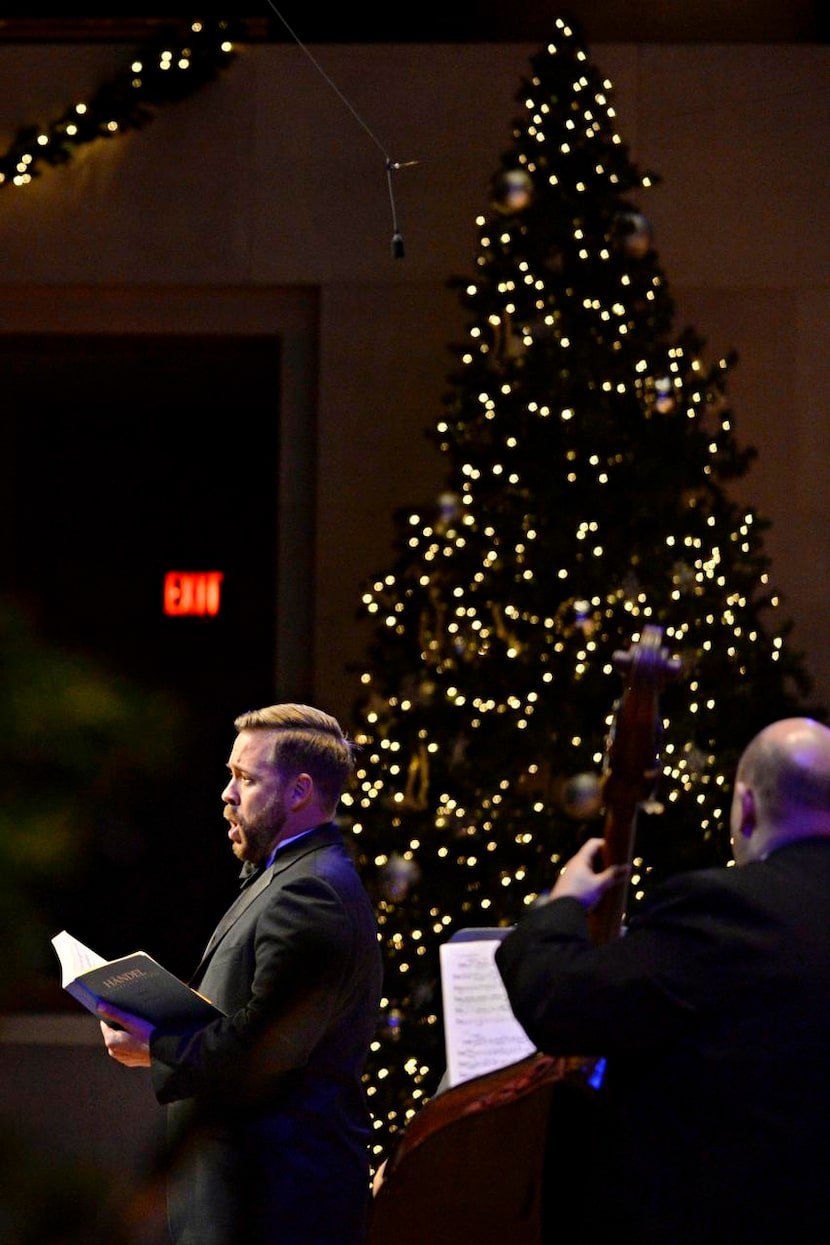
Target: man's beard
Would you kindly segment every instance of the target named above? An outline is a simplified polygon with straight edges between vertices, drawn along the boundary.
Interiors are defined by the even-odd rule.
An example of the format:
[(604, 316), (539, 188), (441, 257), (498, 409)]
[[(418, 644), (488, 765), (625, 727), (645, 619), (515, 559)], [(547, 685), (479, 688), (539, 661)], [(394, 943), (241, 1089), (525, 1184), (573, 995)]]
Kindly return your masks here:
[(286, 823), (286, 817), (281, 800), (275, 799), (274, 803), (249, 822), (239, 820), (238, 824), (243, 840), (238, 844), (233, 844), (237, 858), (242, 861), (259, 864), (266, 860), (277, 839), (281, 834)]

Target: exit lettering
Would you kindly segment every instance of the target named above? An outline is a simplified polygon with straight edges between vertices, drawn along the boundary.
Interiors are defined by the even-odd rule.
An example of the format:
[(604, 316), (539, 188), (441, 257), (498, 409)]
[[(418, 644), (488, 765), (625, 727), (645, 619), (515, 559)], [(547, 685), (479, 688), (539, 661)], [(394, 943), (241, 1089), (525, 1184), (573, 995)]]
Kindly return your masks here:
[(171, 616), (214, 616), (219, 613), (221, 584), (224, 577), (223, 573), (218, 571), (198, 572), (171, 571), (165, 575), (163, 596), (164, 602), (164, 614)]

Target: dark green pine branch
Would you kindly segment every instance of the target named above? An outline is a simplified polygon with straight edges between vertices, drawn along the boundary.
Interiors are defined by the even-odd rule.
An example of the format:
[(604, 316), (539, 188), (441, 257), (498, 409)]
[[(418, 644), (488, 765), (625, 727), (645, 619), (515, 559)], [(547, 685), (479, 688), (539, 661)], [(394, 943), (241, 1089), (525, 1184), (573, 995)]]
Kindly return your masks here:
[(175, 28), (162, 28), (131, 57), (129, 66), (99, 87), (89, 99), (70, 104), (58, 118), (44, 125), (28, 125), (21, 128), (0, 160), (0, 186), (25, 186), (42, 173), (42, 166), (66, 165), (80, 147), (103, 138), (112, 138), (147, 125), (160, 109), (192, 95), (231, 63), (235, 56), (235, 43), (244, 37), (244, 23), (229, 20), (207, 19), (194, 21), (185, 36)]

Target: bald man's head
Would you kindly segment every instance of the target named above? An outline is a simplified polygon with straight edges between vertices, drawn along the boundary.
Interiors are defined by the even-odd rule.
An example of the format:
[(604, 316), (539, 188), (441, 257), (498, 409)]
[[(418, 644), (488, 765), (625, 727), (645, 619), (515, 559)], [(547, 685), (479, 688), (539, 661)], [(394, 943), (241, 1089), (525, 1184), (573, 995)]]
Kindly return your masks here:
[(738, 764), (730, 820), (733, 854), (738, 865), (764, 856), (776, 847), (795, 839), (830, 834), (830, 729), (810, 717), (782, 719), (764, 728), (747, 746)]

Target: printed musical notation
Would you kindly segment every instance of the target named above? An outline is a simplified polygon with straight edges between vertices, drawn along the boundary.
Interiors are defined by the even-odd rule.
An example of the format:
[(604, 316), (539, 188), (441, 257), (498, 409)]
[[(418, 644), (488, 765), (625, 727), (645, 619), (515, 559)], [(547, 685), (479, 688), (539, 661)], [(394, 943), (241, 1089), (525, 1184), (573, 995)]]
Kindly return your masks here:
[(509, 930), (502, 928), (464, 929), (440, 947), (440, 958), (447, 1066), (445, 1086), (450, 1087), (523, 1059), (535, 1049), (513, 1014), (494, 959), (496, 947)]

